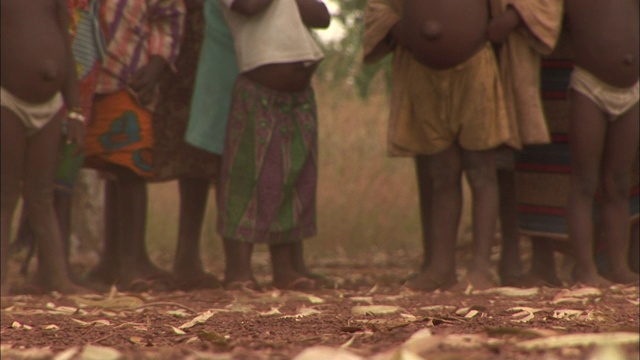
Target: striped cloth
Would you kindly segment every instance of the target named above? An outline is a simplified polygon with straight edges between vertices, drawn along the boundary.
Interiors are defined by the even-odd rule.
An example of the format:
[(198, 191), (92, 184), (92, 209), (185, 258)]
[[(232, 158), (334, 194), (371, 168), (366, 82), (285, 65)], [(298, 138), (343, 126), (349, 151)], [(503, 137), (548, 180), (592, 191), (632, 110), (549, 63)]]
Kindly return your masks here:
[[(568, 91), (569, 78), (573, 68), (573, 61), (566, 59), (543, 60), (541, 76), (541, 88), (545, 111), (552, 138), (552, 144), (525, 147), (517, 156), (516, 165), (516, 180), (518, 199), (518, 209), (520, 230), (525, 235), (564, 239), (568, 238), (568, 227), (566, 218), (569, 195), (571, 166), (570, 157), (570, 148), (568, 140), (569, 112)], [(637, 221), (639, 214), (638, 160), (636, 161), (632, 177), (632, 187), (629, 200), (630, 221)], [(595, 201), (594, 215), (598, 212), (598, 196)]]
[(111, 93), (128, 88), (126, 81), (141, 68), (147, 64), (149, 58), (154, 55), (159, 55), (170, 64), (174, 63), (178, 54), (180, 42), (182, 36), (184, 17), (186, 11), (182, 0), (101, 0), (103, 20), (107, 27), (105, 36), (108, 42), (106, 56), (103, 62), (102, 71), (98, 84), (97, 93), (102, 94)]

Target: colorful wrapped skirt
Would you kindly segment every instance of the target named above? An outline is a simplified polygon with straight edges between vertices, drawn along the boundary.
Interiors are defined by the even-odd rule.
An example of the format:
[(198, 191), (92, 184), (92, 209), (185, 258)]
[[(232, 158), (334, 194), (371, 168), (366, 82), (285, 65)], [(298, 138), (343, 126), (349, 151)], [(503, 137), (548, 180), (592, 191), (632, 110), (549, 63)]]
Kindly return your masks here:
[(299, 241), (316, 234), (316, 194), (318, 161), (317, 156), (317, 113), (314, 94), (311, 88), (299, 93), (285, 93), (271, 90), (241, 77), (237, 80), (226, 132), (221, 171), (217, 189), (218, 217), (218, 231), (224, 239), (271, 244)]

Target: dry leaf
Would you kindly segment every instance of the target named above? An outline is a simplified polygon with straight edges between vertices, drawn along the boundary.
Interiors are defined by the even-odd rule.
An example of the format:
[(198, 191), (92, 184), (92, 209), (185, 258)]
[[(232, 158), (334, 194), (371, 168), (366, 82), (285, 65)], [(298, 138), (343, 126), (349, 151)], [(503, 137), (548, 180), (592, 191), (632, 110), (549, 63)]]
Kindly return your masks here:
[(567, 319), (576, 318), (582, 314), (583, 312), (582, 310), (564, 309), (558, 309), (560, 310), (555, 310), (552, 316), (553, 318), (560, 319)]
[(190, 315), (182, 310), (169, 310), (171, 311), (167, 311), (167, 314), (172, 316), (180, 318), (184, 318), (189, 316)]
[(83, 326), (97, 325), (102, 326), (108, 326), (112, 325), (108, 320), (104, 319), (97, 320), (89, 322), (87, 322), (80, 320), (72, 318), (70, 319)]
[(352, 301), (357, 302), (365, 302), (371, 304), (373, 304), (373, 297), (369, 296), (365, 297), (366, 296), (355, 296), (357, 297), (352, 297), (348, 298)]
[(293, 358), (292, 360), (317, 360), (321, 359), (324, 360), (364, 360), (364, 358), (352, 353), (347, 350), (340, 348), (333, 348), (325, 346), (315, 346), (306, 349)]
[(640, 335), (636, 332), (614, 332), (610, 333), (585, 333), (552, 336), (544, 338), (529, 340), (515, 344), (515, 347), (526, 350), (534, 350), (553, 349), (567, 347), (585, 346), (596, 345), (600, 346), (609, 345), (629, 345), (638, 344), (640, 340)]
[(188, 322), (185, 323), (178, 327), (181, 329), (186, 329), (205, 322), (215, 314), (215, 312), (210, 310), (207, 311), (197, 316)]
[(227, 338), (224, 336), (214, 331), (201, 331), (199, 332), (198, 333), (198, 337), (202, 340), (204, 340), (212, 343), (219, 346), (227, 346)]
[(79, 351), (79, 348), (77, 347), (71, 347), (55, 355), (52, 360), (72, 360)]
[(18, 349), (14, 349), (9, 346), (4, 347), (4, 344), (0, 350), (0, 357), (3, 359), (19, 359), (40, 360), (51, 359), (53, 353), (51, 349), (47, 348), (40, 348)]
[(136, 336), (132, 336), (128, 338), (128, 341), (135, 345), (145, 345), (146, 343), (146, 342), (142, 337)]
[(46, 325), (42, 328), (45, 330), (58, 330), (60, 329), (59, 326), (58, 326), (54, 324), (49, 324), (51, 325)]
[(80, 360), (117, 360), (122, 358), (122, 354), (117, 350), (113, 348), (100, 346), (90, 345), (86, 345), (80, 355)]
[(121, 296), (99, 300), (93, 300), (78, 296), (71, 297), (79, 306), (92, 307), (115, 309), (128, 309), (137, 308), (144, 305), (144, 301), (138, 297), (130, 296)]
[(419, 310), (429, 312), (439, 312), (443, 311), (448, 312), (452, 312), (456, 310), (456, 306), (444, 305), (435, 305), (431, 306), (427, 306), (419, 308)]
[(480, 313), (479, 312), (478, 310), (471, 310), (463, 317), (468, 318), (472, 318), (476, 316), (476, 315)]
[(301, 309), (300, 307), (298, 314), (292, 315), (288, 315), (281, 317), (284, 318), (300, 318), (317, 314), (320, 314), (321, 312), (312, 308), (302, 307)]
[(282, 314), (277, 307), (272, 307), (269, 311), (261, 312), (258, 313), (259, 316), (263, 317), (267, 317), (280, 315)]
[(401, 308), (397, 306), (385, 305), (368, 305), (364, 306), (354, 306), (351, 311), (353, 315), (367, 315), (365, 314), (382, 315), (393, 314), (401, 311)]
[(540, 292), (540, 288), (536, 287), (532, 288), (526, 288), (504, 287), (497, 287), (483, 290), (473, 291), (472, 294), (477, 295), (501, 295), (511, 297), (528, 297), (536, 295)]
[(180, 335), (185, 335), (186, 333), (186, 332), (171, 325), (166, 325), (168, 326), (172, 329), (175, 334)]

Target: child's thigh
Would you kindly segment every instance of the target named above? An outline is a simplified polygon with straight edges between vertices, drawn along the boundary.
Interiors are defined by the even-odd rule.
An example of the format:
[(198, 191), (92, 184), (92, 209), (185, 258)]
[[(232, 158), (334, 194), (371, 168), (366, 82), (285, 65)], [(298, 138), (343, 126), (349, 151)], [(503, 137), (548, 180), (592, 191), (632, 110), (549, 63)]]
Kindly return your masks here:
[(602, 167), (605, 171), (613, 172), (615, 177), (630, 172), (634, 160), (636, 162), (640, 140), (639, 105), (637, 104), (620, 117), (608, 124), (604, 155)]
[(58, 162), (59, 150), (60, 143), (62, 139), (62, 117), (59, 113), (52, 120), (36, 133), (28, 139), (24, 163), (24, 186), (25, 198), (38, 197), (43, 195), (48, 196), (53, 187), (55, 170)]
[(14, 113), (3, 107), (0, 112), (1, 118), (0, 122), (1, 158), (0, 164), (2, 196), (4, 201), (5, 196), (17, 197), (20, 190), (20, 184), (22, 179), (24, 159), (27, 140), (24, 126), (20, 120)]
[(497, 184), (496, 163), (496, 149), (488, 149), (490, 150), (475, 151), (463, 150), (463, 166), (471, 186), (475, 186), (483, 184)]

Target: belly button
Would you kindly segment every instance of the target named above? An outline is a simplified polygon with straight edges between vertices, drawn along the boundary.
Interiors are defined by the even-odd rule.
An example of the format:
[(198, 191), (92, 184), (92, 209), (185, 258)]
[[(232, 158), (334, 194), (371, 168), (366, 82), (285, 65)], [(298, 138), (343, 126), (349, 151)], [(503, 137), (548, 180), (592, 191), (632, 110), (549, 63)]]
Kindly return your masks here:
[(58, 68), (53, 60), (46, 60), (43, 64), (43, 68), (42, 72), (44, 80), (53, 80), (57, 78), (58, 72)]
[(626, 65), (632, 65), (635, 59), (635, 56), (631, 54), (628, 54), (624, 57), (623, 62)]
[(437, 39), (441, 36), (442, 32), (442, 29), (440, 23), (435, 21), (428, 20), (424, 22), (422, 29), (422, 34), (425, 38), (429, 40), (433, 40)]

